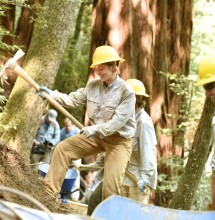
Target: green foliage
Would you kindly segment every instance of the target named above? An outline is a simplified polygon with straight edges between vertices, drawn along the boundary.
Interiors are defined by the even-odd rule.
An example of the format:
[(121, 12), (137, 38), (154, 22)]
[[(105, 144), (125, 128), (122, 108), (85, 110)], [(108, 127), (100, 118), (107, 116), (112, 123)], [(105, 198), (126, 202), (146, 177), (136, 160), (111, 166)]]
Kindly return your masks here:
[[(164, 75), (167, 79), (169, 82), (169, 89), (174, 93), (179, 96), (182, 96), (183, 98), (180, 105), (179, 114), (167, 114), (168, 117), (172, 122), (173, 125), (175, 120), (176, 121), (180, 122), (175, 128), (173, 127), (169, 127), (161, 130), (161, 133), (170, 136), (182, 132), (182, 133), (186, 132), (192, 128), (193, 122), (197, 122), (199, 118), (200, 112), (201, 111), (193, 112), (191, 108), (192, 102), (196, 100), (195, 96), (193, 96), (195, 87), (194, 85), (196, 80), (196, 77), (192, 75), (185, 76), (185, 74), (181, 73), (160, 72), (160, 74)], [(177, 141), (175, 140), (174, 145), (177, 145), (177, 143), (184, 142), (184, 136), (178, 136)]]
[[(162, 157), (158, 159), (158, 181), (157, 179), (158, 184), (157, 188), (157, 192), (164, 193), (164, 195), (167, 191), (170, 192), (175, 192), (177, 188), (177, 184), (179, 180), (181, 174), (183, 170), (183, 159), (177, 156), (171, 156), (167, 158), (164, 158)], [(161, 169), (165, 169), (170, 171), (168, 172), (171, 173), (171, 176), (163, 173)]]
[(201, 179), (198, 189), (197, 189), (195, 197), (191, 208), (192, 210), (201, 211), (207, 211), (212, 201), (212, 195), (211, 197), (212, 192), (211, 187), (211, 176), (204, 172)]
[(156, 198), (156, 205), (164, 207), (169, 207), (169, 202), (172, 198), (173, 195), (177, 188), (179, 179), (181, 174), (183, 171), (183, 159), (177, 156), (169, 156), (168, 158), (164, 157), (159, 158), (158, 161), (158, 177), (157, 181)]

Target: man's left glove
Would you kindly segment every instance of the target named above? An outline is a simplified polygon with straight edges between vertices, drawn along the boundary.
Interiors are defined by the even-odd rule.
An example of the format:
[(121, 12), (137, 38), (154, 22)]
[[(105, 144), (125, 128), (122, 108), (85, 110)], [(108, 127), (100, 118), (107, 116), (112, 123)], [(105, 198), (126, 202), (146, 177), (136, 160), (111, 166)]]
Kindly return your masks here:
[(94, 134), (95, 136), (95, 134), (97, 131), (98, 126), (96, 125), (92, 125), (94, 126), (88, 126), (83, 128), (80, 132), (80, 134), (83, 134), (88, 138), (92, 137)]
[(144, 179), (140, 179), (139, 181), (138, 179), (137, 185), (140, 191), (143, 192), (144, 192), (145, 188), (145, 187), (147, 184), (147, 183)]
[(44, 86), (40, 86), (39, 88), (40, 90), (45, 92), (49, 94), (53, 91)]

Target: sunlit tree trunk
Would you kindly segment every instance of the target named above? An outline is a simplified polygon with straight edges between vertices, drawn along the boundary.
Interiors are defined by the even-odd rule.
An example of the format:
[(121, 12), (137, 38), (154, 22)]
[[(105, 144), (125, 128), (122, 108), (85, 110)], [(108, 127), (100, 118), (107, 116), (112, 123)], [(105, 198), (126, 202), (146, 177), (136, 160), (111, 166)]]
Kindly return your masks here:
[[(24, 67), (25, 71), (40, 85), (45, 85), (51, 88), (55, 80), (62, 54), (66, 45), (73, 14), (74, 6), (74, 1), (47, 0), (44, 5), (46, 9), (39, 14), (39, 18), (46, 22), (44, 23), (35, 23), (34, 31), (30, 46), (25, 60)], [(12, 128), (4, 131), (1, 135), (1, 139), (7, 143), (21, 154), (28, 160), (31, 147), (34, 138), (45, 106), (43, 101), (41, 99), (29, 85), (21, 79), (18, 78), (12, 92), (8, 103), (7, 104), (7, 111), (0, 120), (1, 125), (7, 125), (11, 123), (17, 123), (17, 129)]]
[(167, 78), (159, 73), (160, 71), (168, 73), (188, 75), (191, 50), (192, 17), (193, 1), (162, 1), (158, 0), (157, 3), (156, 41), (154, 51), (154, 55), (153, 64), (154, 66), (152, 74), (148, 74), (152, 77), (153, 86), (151, 88), (151, 115), (156, 127), (164, 129), (170, 129), (170, 134), (158, 133), (159, 137), (159, 143), (158, 148), (159, 156), (178, 155), (180, 156), (182, 152), (183, 140), (177, 140), (178, 133), (176, 131), (176, 127), (180, 122), (176, 116), (178, 116), (181, 103), (183, 96), (179, 96), (171, 91), (169, 86), (170, 82)]

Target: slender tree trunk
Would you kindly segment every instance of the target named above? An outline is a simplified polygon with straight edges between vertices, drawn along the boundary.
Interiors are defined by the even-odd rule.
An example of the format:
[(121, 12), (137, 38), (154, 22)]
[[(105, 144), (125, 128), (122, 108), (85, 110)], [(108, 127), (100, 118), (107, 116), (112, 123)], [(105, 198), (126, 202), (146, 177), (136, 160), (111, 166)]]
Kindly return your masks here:
[(208, 97), (205, 103), (200, 122), (194, 140), (184, 172), (179, 182), (178, 187), (176, 191), (170, 204), (171, 208), (187, 210), (191, 209), (192, 202), (194, 198), (196, 190), (200, 181), (203, 172), (205, 168), (205, 164), (207, 161), (209, 154), (210, 145), (211, 139), (211, 131), (212, 127), (211, 126), (212, 118), (215, 112), (214, 105)]
[[(55, 80), (61, 57), (67, 42), (70, 27), (72, 19), (75, 1), (46, 0), (44, 5), (46, 9), (39, 14), (39, 19), (42, 19), (46, 23), (36, 23), (34, 29), (32, 40), (25, 60), (24, 67), (25, 71), (40, 85), (45, 85), (51, 88)], [(18, 79), (14, 87), (7, 105), (7, 111), (0, 120), (1, 125), (7, 125), (11, 123), (16, 123), (16, 126), (4, 131), (1, 135), (1, 139), (9, 144), (28, 160), (32, 143), (40, 122), (41, 117), (45, 107), (44, 103), (41, 99), (29, 85), (21, 79)]]

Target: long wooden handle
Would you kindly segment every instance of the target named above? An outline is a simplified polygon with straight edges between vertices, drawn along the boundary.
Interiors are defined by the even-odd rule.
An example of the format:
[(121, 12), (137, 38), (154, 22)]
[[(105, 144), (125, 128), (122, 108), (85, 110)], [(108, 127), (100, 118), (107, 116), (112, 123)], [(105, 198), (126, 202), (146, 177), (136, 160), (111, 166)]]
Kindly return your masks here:
[[(42, 92), (42, 93), (51, 105), (52, 105), (57, 109), (64, 115), (70, 119), (79, 129), (82, 129), (84, 126), (78, 121), (66, 110), (56, 101), (48, 94), (46, 92)], [(27, 82), (34, 88), (38, 91), (39, 91), (39, 87), (40, 87), (19, 65), (17, 65), (12, 69), (14, 73), (15, 73), (22, 78)], [(9, 64), (7, 67), (11, 68), (10, 67)]]

